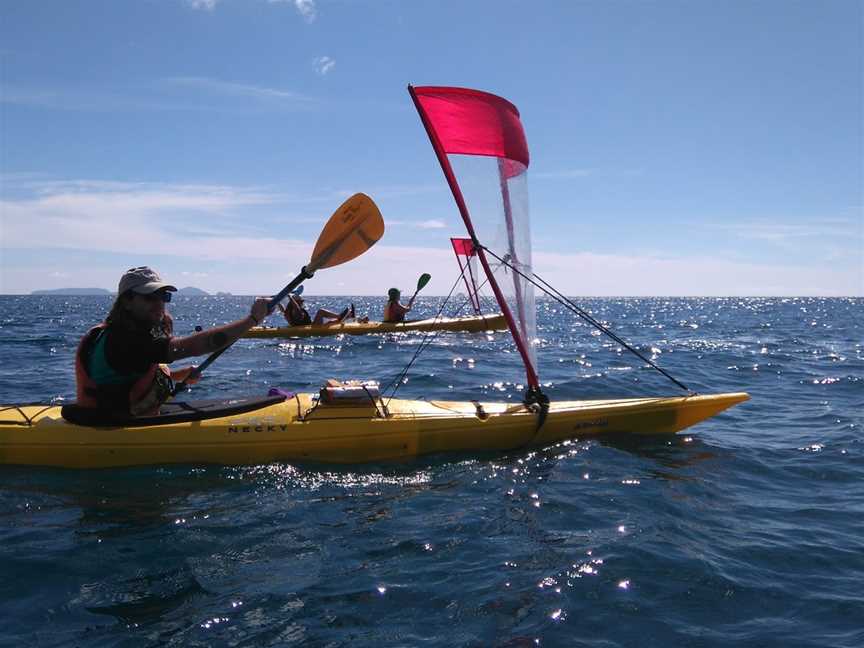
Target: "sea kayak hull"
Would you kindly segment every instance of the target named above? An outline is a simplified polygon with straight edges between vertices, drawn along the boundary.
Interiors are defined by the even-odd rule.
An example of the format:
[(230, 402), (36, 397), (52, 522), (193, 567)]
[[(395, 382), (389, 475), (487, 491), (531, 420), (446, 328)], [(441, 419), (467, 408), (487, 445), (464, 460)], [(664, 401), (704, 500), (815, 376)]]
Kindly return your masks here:
[(354, 321), (329, 325), (309, 325), (272, 328), (268, 327), (253, 327), (244, 334), (243, 338), (302, 338), (341, 335), (356, 335), (398, 333), (420, 331), (480, 332), (490, 330), (505, 330), (507, 326), (504, 315), (496, 315), (463, 317), (457, 318), (436, 318), (396, 323), (387, 323), (378, 321), (362, 322)]
[(616, 433), (657, 435), (674, 434), (749, 398), (745, 392), (682, 397), (553, 402), (543, 425), (538, 429), (538, 415), (519, 404), (462, 402), (391, 400), (386, 413), (372, 405), (340, 406), (319, 405), (313, 394), (303, 394), (248, 412), (209, 419), (134, 427), (95, 427), (73, 424), (62, 418), (60, 406), (36, 405), (6, 407), (0, 414), (0, 464), (52, 466), (80, 469), (169, 464), (258, 464), (276, 461), (308, 461), (350, 464), (414, 458), (421, 455), (449, 452), (505, 451), (526, 447), (547, 445), (564, 440)]

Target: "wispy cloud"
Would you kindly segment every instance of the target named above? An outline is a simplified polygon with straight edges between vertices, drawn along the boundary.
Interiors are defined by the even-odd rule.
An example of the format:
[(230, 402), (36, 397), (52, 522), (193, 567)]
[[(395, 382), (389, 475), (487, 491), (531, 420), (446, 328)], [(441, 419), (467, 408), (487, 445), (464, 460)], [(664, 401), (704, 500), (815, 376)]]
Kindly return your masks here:
[(448, 226), (442, 220), (432, 219), (430, 220), (425, 220), (417, 225), (422, 229), (442, 229)]
[(432, 219), (421, 221), (413, 221), (397, 220), (387, 219), (387, 226), (398, 226), (411, 227), (421, 229), (443, 229), (447, 227), (447, 225), (444, 221), (437, 219)]
[(706, 226), (712, 229), (721, 230), (742, 238), (777, 243), (807, 240), (826, 237), (860, 239), (862, 235), (861, 223), (849, 219), (828, 217), (829, 218), (813, 218), (807, 223), (776, 222), (768, 220), (747, 221), (714, 223)]
[(308, 110), (318, 105), (318, 101), (311, 97), (285, 89), (203, 77), (170, 77), (121, 86), (99, 86), (61, 85), (45, 88), (0, 84), (0, 103), (4, 103), (59, 110), (106, 112), (137, 110), (152, 111), (203, 111), (248, 112), (282, 110), (297, 111)]
[[(118, 272), (128, 266), (153, 262), (167, 273), (211, 291), (227, 290), (241, 295), (271, 288), (308, 258), (315, 234), (341, 197), (334, 189), (303, 195), (289, 195), (273, 187), (65, 180), (15, 173), (2, 175), (0, 258), (0, 292), (24, 292), (38, 288), (74, 285), (115, 286)], [(792, 253), (780, 261), (737, 259), (730, 255), (699, 256), (685, 252), (679, 256), (644, 253), (614, 254), (545, 252), (542, 248), (534, 251), (536, 272), (565, 292), (580, 295), (861, 295), (863, 291), (860, 257), (848, 256), (831, 263), (815, 262), (811, 256)], [(416, 237), (418, 245), (389, 245), (385, 240), (356, 262), (323, 274), (315, 280), (315, 294), (374, 293), (394, 267), (434, 271), (433, 292), (446, 293), (458, 273), (446, 236), (446, 219), (387, 220), (387, 227), (400, 227), (402, 239)], [(758, 222), (749, 234), (764, 237), (763, 227), (807, 245), (813, 232), (800, 225), (780, 225)], [(835, 227), (838, 235), (855, 222), (842, 218), (824, 219), (812, 227), (821, 231)], [(738, 232), (743, 223), (724, 225)], [(407, 187), (408, 195), (426, 187)], [(379, 190), (370, 187), (370, 193), (379, 198)], [(389, 188), (396, 194), (405, 193), (395, 186)], [(838, 237), (835, 245), (846, 247)]]
[(309, 97), (288, 90), (222, 80), (204, 77), (169, 77), (161, 80), (162, 83), (174, 86), (190, 88), (215, 94), (236, 97), (243, 97), (261, 100), (276, 100), (289, 103), (299, 107), (308, 107), (315, 101)]
[[(123, 182), (80, 179), (54, 179), (24, 174), (2, 174), (3, 197), (0, 201), (3, 224), (2, 249), (14, 249), (48, 247), (123, 253), (145, 247), (167, 254), (185, 252), (201, 258), (216, 258), (220, 256), (283, 258), (285, 241), (278, 236), (292, 225), (313, 235), (319, 230), (305, 225), (313, 223), (317, 226), (349, 192), (326, 190), (294, 195), (267, 186), (235, 186), (182, 183)], [(401, 223), (421, 230), (445, 228), (446, 224), (438, 218)], [(391, 193), (409, 195), (426, 188), (408, 186), (402, 190), (398, 187), (389, 187)], [(45, 231), (52, 233), (50, 246), (45, 244)], [(381, 200), (386, 193), (373, 190), (372, 194)], [(281, 222), (282, 227), (274, 228), (267, 223)], [(388, 225), (400, 224), (388, 219)]]
[(307, 22), (313, 22), (317, 16), (317, 10), (315, 0), (294, 0), (294, 6)]
[(186, 4), (192, 8), (192, 9), (212, 11), (215, 7), (218, 0), (186, 0)]
[(593, 169), (571, 169), (565, 170), (532, 172), (530, 176), (534, 178), (555, 179), (565, 179), (586, 177), (592, 175)]
[(564, 169), (544, 171), (530, 171), (531, 178), (548, 179), (573, 179), (589, 177), (599, 177), (603, 178), (616, 177), (634, 177), (644, 175), (644, 170), (637, 168), (573, 168), (569, 169)]
[(314, 22), (317, 17), (317, 9), (315, 0), (267, 0), (271, 4), (289, 4), (293, 5), (297, 12), (303, 17), (306, 22), (310, 23)]
[[(846, 267), (834, 266), (804, 267), (794, 263), (753, 263), (717, 258), (691, 257), (665, 258), (646, 256), (584, 253), (559, 254), (536, 251), (533, 259), (536, 272), (566, 294), (585, 296), (652, 296), (656, 295), (695, 296), (763, 295), (780, 296), (864, 296), (861, 278)], [(111, 264), (81, 263), (80, 253), (72, 276), (52, 276), (47, 287), (95, 285), (113, 289), (120, 271), (139, 262), (155, 265), (162, 275), (180, 281), (186, 280), (211, 292), (224, 290), (239, 294), (260, 294), (262, 290), (274, 290), (286, 282), (310, 252), (312, 243), (263, 237), (180, 241), (166, 241), (149, 236), (147, 244), (121, 249), (122, 261), (113, 260)], [(393, 268), (433, 272), (428, 294), (446, 294), (459, 274), (449, 244), (436, 247), (400, 246), (381, 243), (349, 264), (318, 273), (308, 292), (318, 295), (371, 294), (384, 291), (390, 283), (382, 285), (382, 277), (393, 277)], [(21, 292), (46, 287), (46, 280), (59, 264), (66, 270), (71, 267), (66, 251), (55, 249), (50, 254), (30, 255), (27, 267), (4, 263), (0, 283), (0, 292)], [(186, 268), (197, 265), (202, 276), (183, 273)], [(107, 250), (95, 248), (89, 257), (96, 258)]]
[(792, 257), (785, 263), (764, 263), (698, 256), (659, 257), (636, 254), (625, 255), (587, 253), (561, 254), (538, 251), (534, 256), (534, 270), (551, 284), (572, 295), (597, 296), (618, 295), (641, 296), (663, 295), (678, 296), (790, 296), (794, 295), (845, 296), (864, 294), (864, 286), (850, 266), (810, 265)]
[(336, 64), (335, 60), (328, 56), (323, 56), (314, 59), (313, 63), (316, 73), (322, 76), (324, 76), (334, 68)]
[[(214, 185), (103, 182), (79, 181), (32, 182), (27, 196), (15, 198), (7, 197), (25, 189), (10, 187), (0, 202), (0, 211), (3, 215), (3, 249), (44, 247), (44, 232), (52, 232), (51, 247), (105, 252), (149, 249), (159, 253), (175, 254), (183, 249), (206, 257), (227, 253), (233, 242), (237, 246), (232, 254), (242, 256), (256, 247), (246, 245), (250, 210), (289, 202), (288, 197), (257, 188), (242, 188)], [(241, 210), (246, 218), (236, 217)]]
[[(442, 183), (431, 183), (427, 184), (385, 185), (380, 185), (369, 188), (367, 192), (374, 195), (376, 199), (393, 199), (432, 194), (438, 194), (446, 197), (449, 191), (446, 184)], [(346, 198), (354, 193), (354, 190), (340, 188), (333, 191), (334, 194), (342, 196)], [(447, 206), (451, 206), (448, 201)]]
[[(315, 21), (317, 17), (317, 9), (315, 0), (267, 0), (269, 4), (291, 4), (307, 23), (311, 23)], [(184, 0), (186, 5), (196, 10), (212, 11), (220, 0)]]

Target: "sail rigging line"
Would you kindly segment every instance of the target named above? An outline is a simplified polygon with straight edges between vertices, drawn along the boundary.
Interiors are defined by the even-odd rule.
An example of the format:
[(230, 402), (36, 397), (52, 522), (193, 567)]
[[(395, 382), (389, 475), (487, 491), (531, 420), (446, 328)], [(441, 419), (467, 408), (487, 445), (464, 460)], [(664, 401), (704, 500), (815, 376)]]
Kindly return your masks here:
[(515, 272), (554, 299), (560, 304), (602, 332), (634, 354), (691, 395), (696, 394), (684, 384), (673, 377), (669, 373), (630, 345), (607, 327), (598, 321), (544, 280), (532, 270), (533, 278), (526, 275), (516, 267), (487, 248), (482, 248), (493, 257), (503, 264), (509, 267)]
[[(384, 408), (389, 406), (390, 401), (394, 398), (396, 393), (413, 365), (423, 351), (430, 346), (440, 331), (436, 330), (427, 330), (411, 359), (400, 372), (381, 392), (383, 394), (392, 389)], [(451, 288), (447, 296), (445, 297), (434, 318), (436, 322), (441, 316), (441, 315), (457, 286), (464, 276), (464, 268)]]
[[(391, 389), (395, 383), (397, 386), (388, 399), (388, 401), (394, 397), (399, 385), (402, 385), (402, 380), (406, 377), (411, 366), (419, 355), (434, 342), (434, 335), (426, 342), (432, 332), (436, 335), (442, 331), (429, 330), (425, 332), (424, 337), (420, 344), (412, 359), (394, 380), (387, 384), (385, 388), (381, 390), (382, 394)], [(464, 278), (464, 274), (465, 270), (463, 268), (462, 273), (457, 278), (450, 292), (441, 305), (433, 320), (438, 321), (456, 286), (459, 282), (459, 278)], [(466, 298), (451, 314), (450, 317), (458, 317), (465, 308), (471, 302), (470, 298)], [(482, 290), (489, 281), (488, 278), (476, 288), (479, 296), (479, 291)], [(530, 402), (536, 402), (532, 399), (529, 399)]]
[[(452, 317), (457, 317), (468, 304), (471, 303), (473, 304), (470, 297), (465, 299), (461, 305), (449, 316)], [(480, 295), (479, 292), (489, 281), (487, 277), (477, 288), (477, 298), (479, 303), (480, 298), (488, 299), (490, 297), (487, 295)], [(477, 313), (480, 314), (482, 317), (482, 313)], [(492, 298), (494, 299), (494, 295)]]
[[(470, 238), (477, 249), (478, 257), (501, 309), (525, 366), (527, 383), (529, 387), (529, 392), (540, 391), (539, 378), (531, 358), (529, 350), (518, 329), (512, 313), (503, 294), (494, 277), (485, 254), (484, 247), (480, 246), (464, 197), (437, 131), (432, 125), (429, 116), (420, 101), (414, 87), (409, 85), (408, 90), (446, 179)], [(527, 168), (527, 157), (524, 164)]]

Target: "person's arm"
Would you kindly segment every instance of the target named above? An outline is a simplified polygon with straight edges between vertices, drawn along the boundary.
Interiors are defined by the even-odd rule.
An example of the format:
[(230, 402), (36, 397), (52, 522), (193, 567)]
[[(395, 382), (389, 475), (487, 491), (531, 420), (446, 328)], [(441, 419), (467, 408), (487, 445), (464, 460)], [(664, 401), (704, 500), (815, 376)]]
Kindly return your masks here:
[(231, 344), (252, 327), (260, 324), (269, 314), (268, 309), (269, 299), (260, 296), (254, 302), (249, 316), (231, 323), (200, 332), (183, 338), (171, 338), (169, 342), (168, 356), (170, 363), (183, 358), (203, 355), (212, 353)]
[(196, 368), (195, 364), (191, 366), (180, 369), (171, 369), (170, 371), (171, 379), (175, 382), (182, 382), (186, 381), (186, 384), (195, 384), (202, 378), (199, 376), (189, 380), (189, 376)]

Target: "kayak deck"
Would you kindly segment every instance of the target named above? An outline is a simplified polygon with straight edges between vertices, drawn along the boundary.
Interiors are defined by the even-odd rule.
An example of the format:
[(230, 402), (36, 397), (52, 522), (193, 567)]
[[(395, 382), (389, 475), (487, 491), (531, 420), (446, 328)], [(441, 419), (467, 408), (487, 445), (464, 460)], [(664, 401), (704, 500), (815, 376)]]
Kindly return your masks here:
[(395, 333), (418, 331), (480, 332), (490, 330), (504, 330), (508, 327), (503, 314), (494, 314), (454, 318), (434, 318), (394, 323), (389, 323), (377, 321), (361, 322), (354, 321), (330, 324), (277, 327), (253, 327), (241, 337), (248, 338), (300, 338), (341, 335), (357, 335)]
[(77, 468), (94, 468), (181, 463), (202, 464), (255, 464), (283, 460), (358, 463), (411, 458), (421, 455), (445, 452), (503, 451), (604, 434), (673, 434), (750, 398), (745, 392), (710, 395), (561, 402), (552, 403), (543, 425), (538, 429), (538, 415), (520, 403), (491, 403), (403, 400), (380, 401), (349, 405), (324, 405), (315, 394), (298, 394), (251, 411), (201, 420), (137, 426), (93, 427), (70, 423), (61, 416), (61, 406), (27, 405), (0, 408), (0, 464), (37, 465)]

